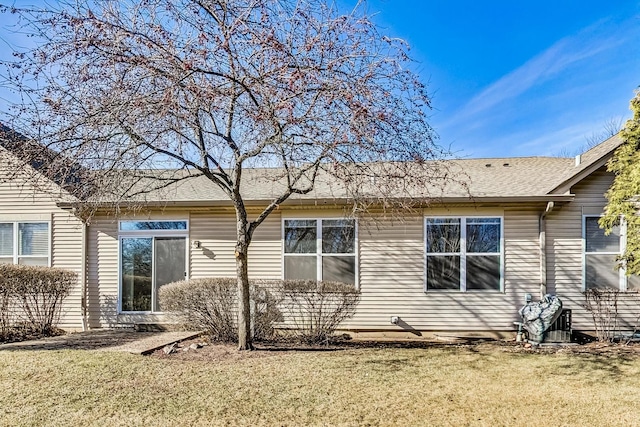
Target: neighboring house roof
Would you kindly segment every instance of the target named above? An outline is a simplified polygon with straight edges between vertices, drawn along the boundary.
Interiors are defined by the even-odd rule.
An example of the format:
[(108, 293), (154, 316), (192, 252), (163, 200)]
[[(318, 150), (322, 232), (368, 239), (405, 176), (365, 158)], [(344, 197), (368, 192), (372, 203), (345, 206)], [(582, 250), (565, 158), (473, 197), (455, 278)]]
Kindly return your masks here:
[(0, 123), (0, 147), (13, 155), (19, 163), (15, 166), (28, 166), (42, 177), (57, 185), (64, 193), (65, 198), (72, 200), (82, 199), (88, 196), (90, 187), (82, 179), (88, 174), (87, 169), (43, 145), (28, 139), (23, 135)]

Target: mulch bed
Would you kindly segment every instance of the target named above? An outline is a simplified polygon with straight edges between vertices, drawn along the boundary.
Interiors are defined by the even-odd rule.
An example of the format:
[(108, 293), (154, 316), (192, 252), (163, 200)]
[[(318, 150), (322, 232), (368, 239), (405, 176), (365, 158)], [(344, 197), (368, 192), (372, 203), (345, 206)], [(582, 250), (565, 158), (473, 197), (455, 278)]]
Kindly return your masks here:
[[(339, 338), (323, 344), (309, 344), (284, 339), (255, 343), (255, 351), (238, 351), (235, 344), (212, 342), (205, 336), (176, 343), (169, 353), (167, 348), (158, 350), (152, 353), (150, 357), (178, 360), (231, 361), (252, 358), (270, 357), (289, 352), (332, 352), (356, 349), (417, 349), (436, 348), (456, 350), (463, 349), (480, 352), (497, 350), (512, 353), (588, 355), (593, 356), (614, 356), (632, 358), (640, 357), (640, 343), (612, 343), (590, 342), (578, 345), (562, 346), (547, 346), (533, 347), (529, 345), (512, 341), (490, 340), (445, 342), (436, 340), (370, 341)], [(0, 336), (0, 344), (40, 339), (55, 336), (64, 335), (64, 331), (58, 329), (52, 334), (44, 336), (26, 328), (15, 328)], [(70, 342), (65, 345), (70, 348), (89, 349), (103, 347), (109, 339), (120, 342), (124, 339), (118, 335), (111, 337), (109, 333), (96, 335), (94, 346), (89, 346), (83, 341), (81, 345)], [(136, 334), (127, 338), (134, 339)]]
[(43, 334), (28, 328), (20, 327), (15, 327), (11, 328), (8, 328), (5, 332), (0, 334), (0, 344), (5, 344), (9, 343), (27, 341), (32, 340), (36, 340), (49, 337), (56, 336), (64, 335), (66, 331), (59, 329), (55, 329), (48, 334)]
[(233, 361), (254, 358), (270, 357), (289, 352), (331, 352), (355, 349), (415, 349), (438, 348), (456, 350), (465, 349), (479, 352), (496, 350), (513, 353), (534, 354), (565, 354), (574, 355), (640, 357), (640, 344), (636, 343), (624, 344), (611, 344), (594, 342), (580, 345), (545, 347), (547, 346), (534, 347), (513, 341), (490, 340), (466, 343), (448, 343), (437, 341), (416, 340), (412, 341), (381, 341), (339, 340), (323, 345), (312, 345), (291, 341), (281, 340), (255, 343), (255, 351), (238, 351), (235, 344), (209, 342), (206, 336), (177, 343), (169, 354), (163, 349), (155, 351), (151, 356), (156, 358), (189, 361), (195, 360), (204, 361)]

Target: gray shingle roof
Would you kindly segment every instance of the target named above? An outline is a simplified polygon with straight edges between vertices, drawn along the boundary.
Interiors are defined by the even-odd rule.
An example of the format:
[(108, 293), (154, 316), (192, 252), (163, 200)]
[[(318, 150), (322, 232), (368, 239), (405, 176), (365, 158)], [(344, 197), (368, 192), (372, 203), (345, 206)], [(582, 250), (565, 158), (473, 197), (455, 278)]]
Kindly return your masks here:
[[(502, 158), (451, 160), (444, 162), (454, 180), (447, 183), (444, 187), (437, 183), (425, 191), (436, 199), (495, 198), (514, 198), (543, 197), (567, 176), (567, 170), (573, 168), (574, 159), (553, 157), (524, 157), (520, 158)], [(169, 202), (173, 204), (205, 202), (225, 202), (229, 199), (222, 190), (204, 176), (198, 176), (182, 180), (165, 188), (136, 196), (135, 199), (147, 202)], [(249, 169), (244, 172), (243, 192), (246, 201), (270, 201), (281, 192), (282, 186), (278, 182), (278, 169)], [(339, 199), (347, 197), (343, 187), (330, 179), (320, 177), (314, 190), (307, 195), (292, 195), (291, 200)], [(156, 173), (185, 176), (189, 173), (185, 171), (165, 171)], [(143, 178), (137, 185), (137, 189), (143, 189), (148, 185)]]
[[(583, 171), (604, 162), (622, 142), (619, 136), (614, 136), (582, 154), (578, 166), (574, 158), (558, 157), (522, 157), (449, 160), (442, 162), (454, 179), (443, 185), (439, 182), (434, 183), (431, 188), (421, 190), (419, 194), (428, 194), (434, 199), (445, 201), (449, 200), (478, 199), (537, 199), (552, 198), (552, 190), (578, 176)], [(191, 204), (227, 204), (229, 199), (223, 191), (204, 176), (196, 176), (187, 178), (161, 189), (138, 195), (133, 199), (150, 203)], [(243, 192), (246, 201), (262, 202), (271, 200), (281, 193), (282, 185), (278, 180), (280, 171), (276, 169), (248, 169), (243, 172)], [(291, 196), (291, 201), (337, 200), (346, 198), (346, 193), (342, 185), (328, 177), (321, 175), (313, 191), (308, 194)], [(153, 174), (178, 176), (183, 177), (188, 176), (190, 172), (184, 171), (157, 171)], [(142, 179), (137, 183), (136, 188), (145, 188), (149, 183)]]
[(619, 134), (618, 134), (611, 137), (599, 144), (593, 147), (587, 151), (581, 154), (581, 161), (579, 167), (578, 165), (579, 170), (583, 170), (593, 163), (597, 161), (610, 154), (623, 143), (623, 141)]
[(614, 151), (624, 142), (618, 133), (590, 149), (578, 156), (579, 164), (574, 160), (573, 166), (566, 169), (564, 177), (549, 191), (553, 193), (564, 191), (576, 182), (583, 178), (585, 174), (588, 174), (590, 169), (601, 167), (612, 156)]
[[(592, 168), (603, 163), (623, 141), (616, 135), (582, 154), (578, 166), (574, 158), (552, 157), (521, 157), (448, 160), (432, 164), (446, 167), (452, 179), (443, 184), (438, 180), (415, 192), (414, 196), (428, 194), (432, 199), (449, 200), (476, 199), (536, 199), (551, 198), (553, 192), (577, 179)], [(184, 170), (151, 171), (153, 176), (177, 177), (181, 180), (160, 189), (153, 189), (154, 185), (145, 178), (134, 180), (133, 192), (137, 195), (122, 200), (151, 203), (167, 203), (175, 205), (202, 204), (229, 204), (229, 198), (220, 188), (203, 176), (191, 176), (192, 172)], [(245, 170), (243, 174), (243, 193), (246, 201), (259, 203), (272, 200), (281, 193), (283, 188), (279, 169), (257, 168)], [(342, 185), (327, 175), (320, 175), (313, 192), (303, 195), (293, 195), (290, 200), (337, 200), (346, 198), (347, 193)], [(6, 145), (12, 138), (8, 138), (10, 129), (3, 126), (0, 130), (0, 141)], [(123, 182), (119, 184), (120, 188), (130, 187)], [(376, 184), (372, 183), (370, 187), (375, 190)], [(148, 187), (150, 191), (143, 191)]]
[(28, 139), (23, 135), (0, 123), (0, 147), (13, 155), (19, 162), (13, 166), (23, 171), (26, 166), (38, 174), (37, 179), (44, 178), (57, 185), (65, 194), (57, 196), (70, 200), (86, 197), (91, 189), (83, 183), (83, 179), (89, 176), (89, 172), (78, 163), (39, 143)]
[[(573, 165), (573, 159), (556, 157), (523, 157), (519, 158), (496, 158), (461, 160), (455, 161), (468, 176), (469, 194), (473, 197), (512, 197), (545, 196), (566, 174), (566, 169)], [(463, 195), (445, 191), (445, 197), (454, 197)]]

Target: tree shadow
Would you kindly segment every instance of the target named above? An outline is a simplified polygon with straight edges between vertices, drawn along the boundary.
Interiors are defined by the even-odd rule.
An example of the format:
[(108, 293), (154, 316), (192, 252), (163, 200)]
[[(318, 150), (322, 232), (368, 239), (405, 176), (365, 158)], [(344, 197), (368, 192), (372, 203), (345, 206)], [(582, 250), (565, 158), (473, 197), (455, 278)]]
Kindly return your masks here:
[(55, 350), (97, 350), (120, 346), (126, 344), (154, 335), (154, 333), (136, 332), (129, 330), (113, 330), (105, 329), (103, 330), (95, 330), (45, 338), (35, 340), (11, 343), (0, 345), (0, 351), (32, 351)]

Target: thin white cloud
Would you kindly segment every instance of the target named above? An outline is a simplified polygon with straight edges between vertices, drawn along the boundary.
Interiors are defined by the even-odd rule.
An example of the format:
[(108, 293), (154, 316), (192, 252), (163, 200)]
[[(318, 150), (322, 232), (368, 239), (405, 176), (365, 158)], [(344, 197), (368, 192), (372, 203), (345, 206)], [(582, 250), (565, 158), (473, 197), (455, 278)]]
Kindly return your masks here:
[(620, 34), (609, 34), (603, 37), (600, 32), (603, 23), (599, 22), (582, 30), (576, 35), (567, 37), (560, 40), (516, 69), (505, 75), (477, 94), (457, 111), (442, 125), (443, 129), (465, 123), (469, 130), (482, 126), (489, 120), (493, 120), (495, 107), (508, 101), (517, 98), (536, 86), (548, 81), (580, 62), (587, 60), (626, 41)]
[(583, 150), (581, 148), (585, 148), (588, 142), (585, 136), (585, 129), (593, 129), (593, 133), (601, 126), (590, 121), (585, 121), (556, 129), (541, 135), (532, 131), (528, 138), (522, 138), (528, 142), (519, 145), (515, 155), (524, 155), (534, 152), (539, 155), (554, 156), (572, 156)]

